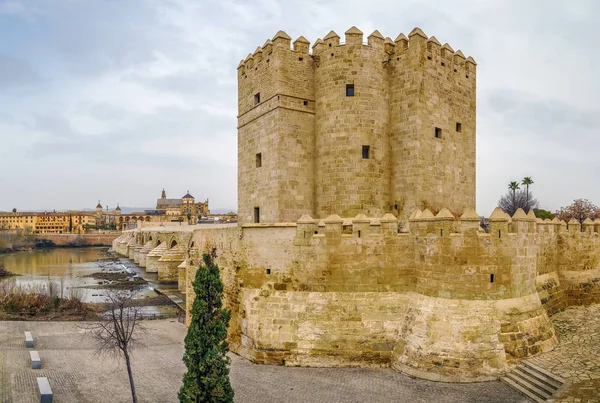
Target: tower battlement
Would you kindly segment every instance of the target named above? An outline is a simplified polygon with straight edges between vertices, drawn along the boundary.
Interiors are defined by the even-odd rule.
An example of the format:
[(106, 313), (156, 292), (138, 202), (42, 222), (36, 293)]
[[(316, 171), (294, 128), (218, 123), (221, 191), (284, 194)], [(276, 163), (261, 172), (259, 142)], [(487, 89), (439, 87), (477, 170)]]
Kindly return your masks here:
[(438, 210), (445, 206), (454, 212), (475, 208), (475, 107), (476, 63), (473, 59), (415, 28), (407, 36), (400, 34), (393, 40), (376, 30), (365, 38), (359, 29), (353, 27), (345, 32), (343, 41), (334, 30), (312, 44), (303, 36), (294, 40), (282, 30), (241, 61), (238, 67), (238, 181), (239, 219), (242, 224), (254, 222), (294, 222), (303, 215), (323, 219), (333, 214), (348, 218), (361, 214), (380, 217), (389, 212), (405, 221), (413, 210), (426, 208)]

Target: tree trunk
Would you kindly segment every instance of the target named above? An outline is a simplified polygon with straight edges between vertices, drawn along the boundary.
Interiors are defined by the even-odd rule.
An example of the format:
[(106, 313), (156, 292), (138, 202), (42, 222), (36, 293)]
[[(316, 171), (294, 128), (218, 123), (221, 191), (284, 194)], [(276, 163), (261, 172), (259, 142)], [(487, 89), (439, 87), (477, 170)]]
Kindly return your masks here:
[(132, 401), (133, 403), (137, 403), (137, 399), (134, 382), (131, 369), (130, 358), (127, 352), (124, 352), (125, 359), (130, 385), (132, 396)]

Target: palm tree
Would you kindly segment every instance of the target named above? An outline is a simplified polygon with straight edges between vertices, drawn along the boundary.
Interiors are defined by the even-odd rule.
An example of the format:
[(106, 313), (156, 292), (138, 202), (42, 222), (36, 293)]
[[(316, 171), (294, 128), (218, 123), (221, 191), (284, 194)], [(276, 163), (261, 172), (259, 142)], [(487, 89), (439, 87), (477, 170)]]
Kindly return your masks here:
[(512, 189), (513, 197), (513, 205), (515, 205), (516, 194), (516, 190), (520, 189), (519, 184), (518, 182), (513, 181), (509, 183), (508, 187), (511, 191)]
[(532, 177), (524, 177), (521, 184), (526, 186), (526, 194), (527, 208), (529, 208), (529, 185), (531, 185), (535, 182), (530, 178)]

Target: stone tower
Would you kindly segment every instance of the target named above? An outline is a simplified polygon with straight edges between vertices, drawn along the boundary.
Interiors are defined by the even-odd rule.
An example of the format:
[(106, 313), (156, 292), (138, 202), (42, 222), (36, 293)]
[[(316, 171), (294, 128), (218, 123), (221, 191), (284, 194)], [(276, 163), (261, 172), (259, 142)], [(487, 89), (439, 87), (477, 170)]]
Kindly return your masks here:
[(335, 213), (346, 218), (360, 213), (377, 216), (390, 212), (405, 220), (415, 208), (450, 208), (456, 215), (475, 206), (475, 61), (446, 45), (442, 46), (435, 37), (429, 38), (417, 27), (407, 37), (402, 34), (393, 41), (374, 31), (363, 44), (363, 33), (353, 26), (345, 34), (345, 44), (334, 31), (314, 43), (309, 55), (309, 42), (303, 37), (297, 38), (290, 50), (291, 38), (281, 31), (241, 62), (238, 68), (238, 198), (240, 223), (257, 222), (295, 222), (303, 213), (321, 219)]

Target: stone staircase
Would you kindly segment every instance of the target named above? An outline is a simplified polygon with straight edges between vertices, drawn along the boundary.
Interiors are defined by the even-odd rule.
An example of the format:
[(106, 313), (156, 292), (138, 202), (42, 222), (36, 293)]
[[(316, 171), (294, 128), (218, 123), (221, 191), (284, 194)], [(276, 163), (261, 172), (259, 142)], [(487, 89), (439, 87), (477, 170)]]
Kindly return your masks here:
[(540, 403), (552, 403), (559, 393), (565, 386), (567, 382), (563, 379), (535, 365), (528, 361), (522, 361), (520, 365), (515, 368), (504, 377), (501, 380), (533, 401)]

